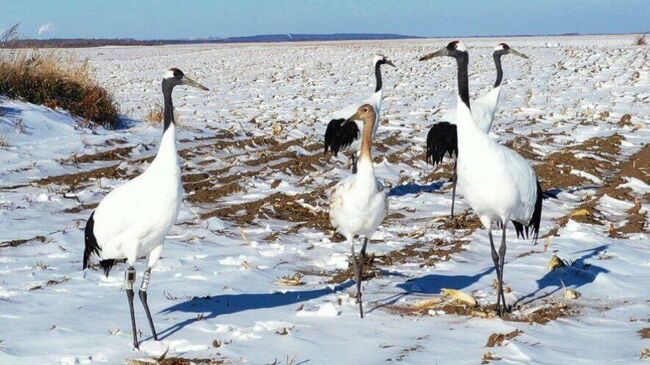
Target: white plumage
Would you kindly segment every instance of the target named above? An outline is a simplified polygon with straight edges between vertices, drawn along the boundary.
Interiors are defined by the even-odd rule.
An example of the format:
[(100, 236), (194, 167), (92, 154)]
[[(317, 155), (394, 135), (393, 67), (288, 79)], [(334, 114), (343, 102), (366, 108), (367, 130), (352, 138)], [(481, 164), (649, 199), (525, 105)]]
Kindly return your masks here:
[[(525, 58), (529, 57), (511, 48), (506, 43), (500, 43), (494, 48), (493, 55), (496, 71), (496, 80), (492, 89), (480, 97), (472, 101), (470, 110), (473, 121), (482, 132), (486, 134), (490, 133), (501, 92), (501, 84), (503, 77), (503, 72), (501, 62), (501, 57), (507, 54), (513, 54)], [(435, 164), (441, 163), (445, 154), (456, 154), (458, 148), (457, 144), (456, 127), (458, 115), (455, 109), (447, 114), (448, 120), (453, 120), (454, 124), (446, 122), (440, 122), (432, 126), (427, 136), (427, 143), (426, 154), (427, 160)], [(457, 167), (455, 163), (454, 170), (452, 200), (451, 215), (453, 218), (457, 178)], [(421, 58), (420, 61), (432, 58), (428, 55)]]
[(88, 267), (91, 256), (95, 255), (99, 257), (101, 266), (107, 276), (118, 259), (126, 259), (128, 266), (126, 273), (126, 290), (131, 316), (134, 347), (138, 348), (137, 334), (133, 304), (133, 284), (136, 278), (135, 263), (138, 257), (146, 256), (148, 260), (139, 293), (154, 339), (158, 340), (147, 302), (147, 291), (152, 267), (160, 257), (164, 240), (177, 219), (180, 208), (183, 191), (176, 144), (176, 134), (173, 116), (172, 89), (178, 85), (187, 85), (206, 90), (208, 89), (187, 77), (178, 69), (170, 69), (165, 74), (162, 84), (164, 103), (164, 130), (162, 139), (156, 156), (148, 168), (139, 176), (115, 189), (103, 199), (88, 220), (85, 230), (85, 246), (83, 262), (84, 270)]
[[(357, 300), (359, 304), (360, 314), (363, 318), (361, 294), (361, 286), (366, 247), (368, 241), (386, 216), (388, 205), (388, 196), (383, 184), (375, 177), (371, 151), (373, 129), (376, 119), (374, 108), (369, 103), (360, 107), (355, 115), (346, 120), (363, 119), (363, 132), (357, 173), (346, 177), (337, 184), (331, 197), (330, 208), (330, 218), (332, 226), (351, 244), (352, 258), (355, 268), (357, 287)], [(356, 259), (353, 241), (355, 236), (364, 237), (364, 241), (360, 254), (360, 260)]]
[(104, 198), (98, 206), (94, 215), (95, 224), (94, 233), (100, 250), (99, 259), (127, 259), (128, 266), (133, 266), (138, 256), (145, 256), (156, 250), (156, 254), (149, 256), (148, 268), (158, 261), (164, 238), (176, 221), (180, 207), (183, 192), (175, 138), (175, 127), (172, 123), (164, 133), (157, 155), (145, 172), (139, 176), (115, 189)]
[[(458, 65), (457, 127), (458, 145), (457, 170), (458, 188), (488, 231), (495, 268), (498, 280), (497, 311), (500, 316), (503, 312), (500, 303), (506, 306), (505, 297), (503, 293), (503, 273), (506, 250), (506, 228), (512, 220), (518, 235), (528, 235), (528, 229), (532, 228), (534, 239), (538, 236), (542, 205), (542, 191), (534, 171), (524, 158), (512, 150), (494, 141), (475, 123), (470, 107), (468, 84), (468, 54), (461, 42), (453, 41), (444, 48), (425, 57), (431, 58), (442, 56), (454, 57)], [(495, 223), (502, 227), (502, 240), (498, 255), (495, 248), (492, 235), (492, 228)]]

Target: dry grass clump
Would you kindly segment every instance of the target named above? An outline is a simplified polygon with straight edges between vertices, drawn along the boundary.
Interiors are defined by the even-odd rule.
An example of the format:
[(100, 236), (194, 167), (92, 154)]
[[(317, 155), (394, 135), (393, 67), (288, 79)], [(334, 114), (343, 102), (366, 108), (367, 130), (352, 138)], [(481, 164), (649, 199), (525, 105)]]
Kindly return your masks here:
[[(19, 51), (2, 48), (0, 52), (0, 94), (12, 98), (19, 98), (35, 104), (45, 105), (52, 108), (58, 107), (66, 110), (74, 115), (101, 125), (108, 128), (114, 128), (118, 126), (118, 111), (116, 105), (108, 91), (97, 84), (90, 66), (87, 61), (81, 62), (71, 57), (59, 57), (55, 52), (43, 52), (38, 50), (26, 51)], [(0, 36), (0, 46), (6, 43), (15, 37), (17, 27), (15, 26)]]
[(153, 124), (162, 123), (163, 119), (163, 107), (159, 105), (154, 105), (156, 106), (151, 107), (145, 117), (146, 118), (144, 119)]
[[(152, 124), (158, 124), (163, 122), (164, 114), (164, 109), (162, 105), (156, 104), (150, 108), (148, 112), (145, 116), (145, 120)], [(175, 110), (174, 113), (174, 120), (177, 125), (179, 125), (181, 121), (180, 116)]]

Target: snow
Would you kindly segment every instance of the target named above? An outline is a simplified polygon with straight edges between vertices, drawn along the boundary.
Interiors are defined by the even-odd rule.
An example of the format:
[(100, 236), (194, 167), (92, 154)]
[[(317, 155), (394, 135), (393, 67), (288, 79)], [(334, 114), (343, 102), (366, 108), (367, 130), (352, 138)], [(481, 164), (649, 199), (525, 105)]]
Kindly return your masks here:
[[(455, 65), (450, 60), (420, 63), (416, 58), (446, 44), (448, 40), (393, 41), (95, 48), (66, 50), (90, 61), (100, 81), (113, 93), (128, 123), (120, 130), (90, 129), (65, 112), (1, 98), (0, 135), (9, 145), (0, 149), (0, 242), (30, 240), (15, 247), (0, 247), (0, 364), (69, 364), (124, 363), (127, 359), (157, 357), (163, 353), (190, 358), (224, 358), (230, 363), (264, 364), (291, 359), (312, 364), (379, 364), (389, 360), (412, 364), (478, 364), (488, 350), (504, 364), (556, 364), (637, 363), (642, 349), (650, 346), (637, 332), (650, 326), (650, 256), (648, 231), (611, 238), (606, 227), (570, 219), (554, 239), (541, 239), (537, 245), (516, 238), (510, 228), (505, 273), (508, 303), (523, 302), (519, 315), (553, 303), (566, 303), (576, 313), (541, 324), (449, 314), (435, 309), (428, 315), (400, 315), (387, 309), (439, 296), (441, 288), (453, 288), (472, 294), (482, 306), (496, 302), (487, 232), (446, 229), (439, 223), (448, 213), (452, 195), (447, 179), (425, 180), (433, 169), (422, 158), (428, 126), (448, 115), (455, 102)], [(650, 140), (649, 66), (647, 49), (632, 46), (634, 36), (576, 37), (508, 38), (506, 43), (530, 56), (530, 60), (504, 59), (505, 82), (493, 129), (494, 138), (504, 143), (521, 135), (542, 157), (597, 136), (623, 135), (619, 160), (632, 155)], [(375, 151), (377, 174), (391, 189), (389, 212), (404, 216), (385, 220), (367, 250), (380, 256), (423, 241), (425, 250), (437, 239), (462, 241), (463, 251), (451, 253), (449, 259), (426, 263), (414, 257), (391, 265), (379, 265), (379, 275), (363, 283), (365, 318), (361, 320), (353, 297), (354, 281), (329, 284), (331, 272), (348, 268), (349, 245), (333, 240), (331, 232), (307, 225), (291, 231), (296, 223), (263, 214), (276, 208), (266, 201), (254, 221), (241, 223), (232, 216), (201, 216), (217, 209), (267, 198), (276, 192), (295, 197), (336, 181), (347, 173), (345, 153), (301, 175), (276, 165), (292, 160), (285, 153), (307, 156), (322, 153), (306, 147), (321, 140), (325, 129), (323, 117), (372, 93), (374, 82), (370, 59), (379, 51), (394, 61), (397, 68), (384, 73), (385, 96), (377, 142), (395, 136), (404, 141)], [(123, 287), (123, 265), (118, 265), (107, 279), (99, 270), (81, 271), (84, 225), (93, 205), (131, 174), (143, 171), (156, 150), (162, 127), (142, 120), (153, 105), (161, 103), (160, 74), (172, 66), (213, 90), (207, 93), (182, 87), (173, 92), (179, 120), (178, 142), (185, 176), (210, 171), (224, 171), (208, 177), (212, 189), (233, 182), (241, 188), (204, 203), (190, 200), (198, 191), (185, 197), (177, 225), (172, 230), (150, 279), (149, 302), (161, 341), (153, 341), (141, 305), (136, 302), (136, 317), (142, 336), (141, 352), (132, 349), (128, 309)], [(542, 235), (558, 225), (555, 220), (572, 212), (608, 179), (576, 169), (572, 172), (589, 180), (589, 187), (562, 190), (544, 201)], [(470, 53), (470, 89), (473, 95), (482, 95), (495, 79), (490, 50), (503, 39), (464, 39)], [(118, 173), (87, 180), (77, 185), (37, 182), (47, 177), (93, 170), (118, 165)], [(623, 221), (634, 203), (603, 195), (596, 206), (609, 218)], [(121, 147), (133, 148), (119, 159), (76, 162), (75, 158)], [(648, 212), (648, 182), (626, 176), (625, 183)], [(246, 141), (254, 137), (300, 142), (275, 152), (264, 141), (228, 145), (215, 142)], [(519, 329), (524, 333), (498, 347), (485, 348), (489, 336)], [(296, 205), (316, 214), (326, 212), (327, 200), (320, 196), (316, 202), (303, 199)], [(548, 273), (547, 266), (553, 253), (574, 264)], [(292, 276), (301, 271), (304, 286), (283, 286), (278, 279)], [(561, 282), (582, 294), (577, 300), (564, 299)], [(618, 126), (622, 114), (632, 114), (632, 126)], [(457, 199), (457, 212), (468, 208), (462, 197)], [(251, 163), (266, 156), (274, 158), (261, 164)], [(139, 281), (145, 262), (136, 265)], [(236, 137), (218, 137), (227, 130)], [(216, 179), (241, 175), (226, 182)]]

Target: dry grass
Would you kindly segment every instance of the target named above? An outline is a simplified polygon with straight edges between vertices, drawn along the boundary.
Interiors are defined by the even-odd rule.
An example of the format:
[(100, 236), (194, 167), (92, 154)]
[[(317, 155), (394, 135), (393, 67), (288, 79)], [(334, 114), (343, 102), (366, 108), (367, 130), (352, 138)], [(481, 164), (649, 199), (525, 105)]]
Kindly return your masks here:
[[(72, 57), (62, 57), (53, 51), (46, 52), (35, 50), (28, 52), (2, 48), (0, 52), (0, 94), (12, 98), (19, 98), (35, 104), (45, 105), (52, 108), (58, 107), (66, 110), (74, 115), (109, 128), (114, 128), (118, 126), (118, 112), (117, 107), (108, 91), (96, 83), (92, 69), (87, 61), (82, 62)], [(15, 37), (17, 27), (13, 27), (0, 37), (0, 46)]]
[[(163, 122), (164, 114), (164, 109), (161, 105), (157, 104), (151, 107), (145, 117), (145, 120), (152, 124), (158, 124)], [(174, 121), (178, 126), (181, 121), (180, 116), (175, 110), (174, 112)]]
[(145, 117), (146, 120), (151, 123), (154, 124), (162, 123), (163, 119), (163, 107), (157, 104), (155, 106), (151, 107), (149, 111)]

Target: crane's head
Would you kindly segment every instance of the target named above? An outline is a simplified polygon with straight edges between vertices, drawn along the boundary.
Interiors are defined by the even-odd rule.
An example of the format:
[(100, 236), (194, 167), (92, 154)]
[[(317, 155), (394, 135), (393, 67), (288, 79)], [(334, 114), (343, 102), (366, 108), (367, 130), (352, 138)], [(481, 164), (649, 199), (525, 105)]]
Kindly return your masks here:
[(467, 55), (467, 50), (465, 46), (461, 41), (456, 40), (451, 42), (445, 47), (435, 52), (426, 55), (419, 58), (419, 61), (425, 61), (434, 58), (438, 57), (447, 56), (456, 58), (463, 55)]
[(165, 83), (172, 87), (179, 85), (185, 85), (194, 87), (203, 90), (208, 91), (208, 88), (193, 80), (188, 77), (180, 70), (176, 68), (171, 68), (165, 72), (163, 79), (163, 83)]
[(356, 113), (347, 119), (345, 121), (343, 124), (356, 120), (361, 120), (365, 123), (374, 122), (376, 117), (375, 110), (373, 106), (369, 104), (364, 104), (358, 108)]
[(381, 54), (376, 54), (373, 60), (373, 64), (376, 65), (380, 65), (387, 64), (391, 66), (396, 67), (393, 63), (393, 62), (388, 59), (387, 58), (387, 57)]
[(509, 46), (505, 43), (499, 43), (494, 49), (494, 54), (495, 56), (499, 56), (509, 54), (515, 55), (523, 58), (528, 59), (528, 56), (524, 54), (517, 51)]

